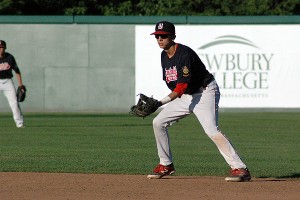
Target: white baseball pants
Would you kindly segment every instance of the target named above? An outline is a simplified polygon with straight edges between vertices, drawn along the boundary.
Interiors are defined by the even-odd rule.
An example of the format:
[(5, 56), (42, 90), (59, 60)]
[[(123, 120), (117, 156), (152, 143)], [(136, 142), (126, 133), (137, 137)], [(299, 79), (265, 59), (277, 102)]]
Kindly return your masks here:
[(0, 79), (0, 91), (3, 91), (8, 101), (8, 102), (13, 114), (13, 117), (17, 127), (21, 127), (23, 124), (23, 117), (19, 104), (17, 100), (16, 94), (16, 90), (13, 82), (12, 79)]
[(168, 127), (179, 120), (192, 113), (194, 113), (197, 118), (202, 126), (205, 132), (216, 145), (222, 155), (228, 164), (232, 168), (246, 168), (246, 165), (242, 161), (230, 142), (221, 132), (218, 128), (218, 105), (220, 96), (219, 88), (216, 81), (212, 81), (206, 88), (198, 90), (199, 92), (191, 95), (183, 94), (181, 98), (177, 98), (171, 102), (154, 118), (153, 123), (154, 135), (155, 135), (158, 153), (160, 160), (160, 164), (164, 165), (168, 165), (172, 163), (172, 156), (168, 132)]

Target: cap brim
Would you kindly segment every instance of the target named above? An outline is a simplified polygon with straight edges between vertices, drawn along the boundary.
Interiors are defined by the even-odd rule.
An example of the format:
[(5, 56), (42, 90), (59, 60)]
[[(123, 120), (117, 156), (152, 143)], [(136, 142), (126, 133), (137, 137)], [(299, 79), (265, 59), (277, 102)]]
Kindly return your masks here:
[(150, 34), (151, 35), (159, 35), (157, 34), (162, 35), (171, 34), (173, 33), (162, 31), (156, 31)]

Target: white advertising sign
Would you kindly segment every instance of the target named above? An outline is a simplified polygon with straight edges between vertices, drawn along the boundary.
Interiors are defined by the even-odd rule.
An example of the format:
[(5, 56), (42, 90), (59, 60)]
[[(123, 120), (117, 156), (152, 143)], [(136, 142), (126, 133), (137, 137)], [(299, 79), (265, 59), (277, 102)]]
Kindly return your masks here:
[[(176, 42), (189, 46), (197, 53), (207, 68), (215, 77), (220, 88), (221, 94), (220, 107), (227, 108), (300, 108), (300, 25), (176, 25)], [(161, 50), (158, 46), (155, 37), (149, 34), (153, 32), (155, 25), (151, 26), (140, 25), (136, 27), (136, 39), (135, 44), (136, 54), (136, 94), (143, 93), (154, 97), (159, 100), (164, 97), (170, 92), (163, 80), (160, 59)]]

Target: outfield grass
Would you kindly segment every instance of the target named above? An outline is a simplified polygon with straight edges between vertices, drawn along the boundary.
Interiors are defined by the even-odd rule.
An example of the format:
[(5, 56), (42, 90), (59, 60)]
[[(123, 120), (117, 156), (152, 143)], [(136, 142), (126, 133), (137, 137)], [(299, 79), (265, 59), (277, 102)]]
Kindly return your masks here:
[[(48, 114), (25, 113), (26, 129), (16, 129), (11, 114), (0, 114), (0, 172), (50, 172), (128, 174), (148, 174), (158, 162), (155, 142), (152, 130), (152, 116), (142, 119), (125, 114)], [(231, 141), (251, 171), (254, 177), (299, 178), (300, 174), (300, 113), (230, 113), (225, 112), (220, 114), (219, 124), (220, 128)], [(224, 176), (228, 171), (228, 167), (215, 146), (204, 133), (195, 116), (191, 115), (170, 128), (171, 144), (177, 175), (203, 175)]]

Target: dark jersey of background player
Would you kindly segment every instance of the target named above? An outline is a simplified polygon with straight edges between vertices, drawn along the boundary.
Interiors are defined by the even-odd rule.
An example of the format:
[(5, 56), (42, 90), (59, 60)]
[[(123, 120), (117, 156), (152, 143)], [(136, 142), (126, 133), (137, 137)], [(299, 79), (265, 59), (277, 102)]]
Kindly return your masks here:
[(13, 77), (13, 75), (12, 70), (13, 70), (18, 74), (20, 74), (20, 71), (14, 57), (9, 53), (5, 52), (3, 56), (4, 57), (0, 57), (0, 79), (9, 79)]

